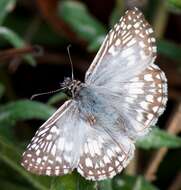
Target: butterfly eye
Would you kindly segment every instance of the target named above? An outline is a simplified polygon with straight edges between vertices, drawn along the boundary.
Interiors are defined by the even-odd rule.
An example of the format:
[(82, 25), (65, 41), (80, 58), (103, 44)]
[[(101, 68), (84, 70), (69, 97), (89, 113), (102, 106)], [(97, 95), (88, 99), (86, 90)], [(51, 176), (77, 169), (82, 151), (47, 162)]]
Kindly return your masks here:
[(71, 78), (67, 77), (64, 79), (65, 84), (70, 84), (71, 82)]
[(71, 78), (67, 77), (63, 79), (65, 80), (61, 83), (60, 84), (61, 87), (64, 88), (68, 87), (71, 83), (72, 82)]

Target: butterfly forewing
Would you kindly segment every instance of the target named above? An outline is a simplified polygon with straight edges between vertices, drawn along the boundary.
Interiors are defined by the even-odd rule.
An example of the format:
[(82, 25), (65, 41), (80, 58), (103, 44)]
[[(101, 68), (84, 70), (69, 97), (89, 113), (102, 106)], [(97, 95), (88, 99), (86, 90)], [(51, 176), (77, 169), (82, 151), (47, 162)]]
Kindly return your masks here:
[(22, 165), (29, 171), (36, 174), (43, 175), (62, 175), (72, 171), (77, 165), (79, 157), (79, 149), (80, 145), (76, 138), (77, 138), (79, 131), (79, 124), (77, 127), (77, 109), (73, 101), (68, 101), (61, 107), (55, 113), (49, 120), (42, 125), (36, 133), (24, 154), (23, 153)]
[(135, 8), (134, 10), (130, 10), (126, 12), (126, 13), (108, 34), (105, 39), (98, 53), (86, 74), (85, 81), (92, 84), (93, 83), (97, 85), (106, 85), (107, 81), (119, 81), (124, 80), (133, 76), (141, 72), (152, 62), (153, 62), (156, 55), (155, 39), (153, 35), (153, 30), (148, 23), (144, 18), (143, 14)]
[(117, 101), (117, 109), (122, 112), (121, 119), (123, 122), (120, 124), (125, 126), (126, 135), (132, 138), (136, 138), (140, 136), (145, 135), (148, 131), (149, 126), (154, 125), (165, 108), (167, 99), (167, 91), (166, 78), (164, 74), (154, 63), (156, 56), (156, 50), (155, 39), (153, 34), (153, 30), (144, 17), (142, 13), (135, 8), (135, 9), (126, 12), (126, 13), (108, 34), (92, 64), (88, 70), (85, 79), (88, 83), (103, 87), (107, 89), (107, 93), (111, 93), (119, 97), (119, 101)]

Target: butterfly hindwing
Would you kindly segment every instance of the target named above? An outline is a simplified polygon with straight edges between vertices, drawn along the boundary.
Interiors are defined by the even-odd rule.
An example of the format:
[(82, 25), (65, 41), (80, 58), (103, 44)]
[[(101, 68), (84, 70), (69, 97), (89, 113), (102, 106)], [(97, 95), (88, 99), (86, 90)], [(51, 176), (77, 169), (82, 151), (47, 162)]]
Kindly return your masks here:
[(100, 130), (96, 130), (97, 127), (99, 128), (103, 128), (103, 126), (94, 126), (93, 127), (86, 125), (87, 130), (84, 141), (81, 147), (80, 158), (79, 164), (77, 169), (79, 173), (87, 179), (92, 180), (101, 180), (109, 178), (111, 178), (124, 169), (132, 158), (134, 153), (134, 145), (132, 141), (128, 138), (120, 134), (115, 137), (114, 137), (110, 134), (108, 134), (105, 130), (104, 133), (99, 131)]
[(72, 171), (77, 165), (79, 157), (79, 149), (80, 145), (78, 140), (77, 142), (77, 136), (79, 132), (79, 126), (77, 126), (77, 108), (73, 101), (67, 101), (57, 110), (49, 120), (42, 125), (36, 133), (31, 142), (28, 146), (27, 149), (23, 155), (22, 164), (27, 170), (33, 173), (40, 175), (62, 175)]

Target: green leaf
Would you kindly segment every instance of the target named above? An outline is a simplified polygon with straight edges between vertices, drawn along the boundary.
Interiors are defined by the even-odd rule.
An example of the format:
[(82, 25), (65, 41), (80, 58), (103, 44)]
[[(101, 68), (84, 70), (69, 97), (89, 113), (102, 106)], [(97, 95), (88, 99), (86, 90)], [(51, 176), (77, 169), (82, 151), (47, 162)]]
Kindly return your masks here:
[(119, 189), (124, 190), (158, 190), (158, 189), (147, 181), (141, 176), (135, 177), (137, 176), (130, 176), (125, 175), (121, 176), (117, 176), (114, 178), (113, 179), (113, 186), (112, 184), (113, 190), (121, 190)]
[[(38, 21), (39, 23), (36, 31), (33, 35), (31, 40), (31, 44), (40, 44), (44, 46), (58, 46), (63, 48), (67, 45), (68, 41), (62, 36), (61, 36), (56, 33), (55, 32), (52, 27), (51, 27), (44, 22), (41, 22), (41, 18), (39, 18), (40, 20)], [(20, 36), (24, 36), (25, 30), (32, 24), (30, 23), (34, 23), (34, 17), (21, 17), (17, 14), (9, 14), (4, 23), (4, 26), (8, 27), (6, 28), (11, 28), (11, 30), (16, 31), (16, 33)], [(8, 44), (4, 40), (0, 38), (0, 47), (6, 47), (7, 45)]]
[(144, 149), (157, 148), (165, 147), (172, 148), (176, 148), (181, 147), (181, 138), (178, 137), (170, 134), (163, 130), (156, 128), (154, 128), (150, 133), (150, 134), (141, 139), (140, 138), (137, 142), (137, 146)]
[(124, 13), (126, 8), (125, 5), (125, 1), (120, 0), (116, 0), (115, 2), (115, 6), (110, 16), (109, 21), (109, 26), (112, 28), (119, 20)]
[[(14, 32), (8, 28), (1, 26), (0, 27), (0, 37), (4, 38), (6, 40), (12, 45), (17, 48), (21, 48), (26, 46), (26, 44), (20, 36), (19, 36)], [(25, 55), (24, 58), (29, 64), (34, 65), (36, 64), (35, 59), (30, 55)]]
[(58, 93), (53, 96), (48, 100), (48, 104), (51, 105), (52, 105), (63, 100), (64, 100), (68, 99), (67, 95), (65, 93), (61, 92), (59, 93)]
[(9, 178), (7, 181), (3, 179), (1, 179), (0, 182), (1, 186), (1, 190), (8, 190), (6, 189), (13, 190), (32, 190), (32, 188), (30, 188), (24, 187), (18, 184), (16, 183), (18, 182), (11, 182)]
[(0, 82), (0, 98), (3, 96), (5, 88), (4, 87)]
[(114, 10), (113, 10), (109, 20), (109, 24), (111, 28), (117, 23), (121, 16), (122, 15), (120, 9), (117, 7), (115, 7)]
[(12, 11), (15, 6), (16, 1), (14, 0), (1, 0), (0, 3), (0, 24), (1, 26), (3, 22), (8, 13)]
[(99, 181), (98, 184), (99, 190), (113, 190), (112, 185), (112, 179), (106, 179), (108, 180)]
[(84, 4), (80, 2), (74, 1), (59, 1), (59, 8), (58, 10), (59, 16), (63, 18), (65, 22), (67, 22), (78, 35), (82, 38), (90, 42), (96, 38), (105, 34), (106, 31), (104, 26), (94, 18), (92, 16), (88, 11)]
[(164, 40), (159, 40), (158, 43), (158, 52), (164, 55), (165, 55), (170, 58), (177, 61), (181, 62), (181, 47), (180, 47), (177, 45), (171, 42)]
[(1, 136), (0, 137), (0, 160), (2, 161), (10, 167), (16, 171), (23, 177), (33, 186), (37, 189), (40, 190), (46, 190), (50, 189), (46, 187), (41, 181), (41, 178), (43, 177), (39, 177), (32, 175), (28, 172), (26, 172), (24, 168), (20, 166), (20, 158), (21, 152), (17, 147), (16, 145), (12, 144), (6, 140)]
[(176, 9), (176, 11), (181, 11), (181, 1), (179, 0), (167, 0), (167, 2), (171, 7)]
[(1, 136), (2, 136), (8, 140), (10, 140), (12, 142), (16, 142), (17, 140), (14, 134), (14, 130), (12, 130), (12, 126), (11, 126), (7, 124), (8, 125), (2, 124), (4, 125), (0, 124), (0, 132)]
[(99, 36), (93, 40), (93, 41), (89, 43), (87, 50), (90, 52), (94, 52), (98, 50), (99, 50), (100, 47), (102, 43), (105, 38), (105, 35), (101, 35), (103, 36)]
[(80, 175), (76, 172), (77, 176), (77, 189), (80, 190), (97, 190), (98, 189), (97, 186), (98, 185), (97, 182), (95, 182), (87, 180)]
[(50, 190), (76, 190), (77, 186), (77, 182), (76, 177), (74, 174), (67, 174), (69, 175), (65, 175), (60, 177), (55, 177), (53, 181), (52, 180), (52, 184)]
[(50, 190), (96, 190), (95, 182), (85, 180), (84, 178), (80, 176), (77, 172), (73, 172), (72, 174), (65, 175), (60, 177), (56, 177), (52, 180), (52, 184)]
[(133, 187), (133, 190), (156, 190), (158, 189), (144, 179), (142, 176), (138, 176)]
[(51, 115), (52, 115), (55, 110), (51, 107), (41, 103), (27, 100), (19, 100), (21, 101), (17, 101), (9, 103), (0, 107), (0, 124), (8, 124), (12, 125), (16, 123), (16, 122), (20, 120), (35, 119), (41, 119), (45, 120), (46, 119)]

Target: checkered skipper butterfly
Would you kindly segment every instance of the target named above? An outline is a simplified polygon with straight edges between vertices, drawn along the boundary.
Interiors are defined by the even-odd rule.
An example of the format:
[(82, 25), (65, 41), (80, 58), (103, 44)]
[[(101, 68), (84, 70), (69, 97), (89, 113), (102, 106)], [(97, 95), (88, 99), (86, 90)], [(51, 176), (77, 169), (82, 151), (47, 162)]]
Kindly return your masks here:
[(152, 29), (145, 19), (142, 13), (135, 8), (126, 12), (126, 13), (107, 35), (101, 47), (86, 74), (85, 79), (85, 83), (67, 78), (62, 84), (71, 93), (73, 98), (62, 105), (39, 129), (36, 133), (23, 156), (22, 165), (29, 171), (36, 174), (43, 175), (57, 176), (72, 172), (76, 168), (79, 173), (87, 179), (92, 180), (99, 180), (111, 178), (125, 168), (133, 156), (135, 147), (134, 143), (136, 139), (144, 135), (149, 131), (149, 127), (155, 124), (158, 118), (164, 111), (167, 99), (167, 86), (165, 74), (154, 63), (156, 52), (155, 40)]

